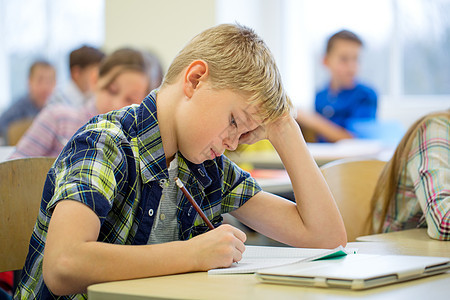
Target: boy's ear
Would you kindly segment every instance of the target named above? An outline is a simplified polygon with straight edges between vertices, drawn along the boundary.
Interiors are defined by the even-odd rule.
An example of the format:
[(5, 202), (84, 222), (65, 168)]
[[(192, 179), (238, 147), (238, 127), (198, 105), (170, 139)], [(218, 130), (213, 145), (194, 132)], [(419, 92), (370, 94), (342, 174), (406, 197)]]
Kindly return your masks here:
[(76, 65), (74, 66), (70, 69), (70, 71), (72, 79), (76, 82), (78, 82), (81, 72), (81, 70), (80, 66)]
[(201, 82), (205, 82), (208, 77), (209, 73), (209, 68), (207, 62), (200, 60), (196, 60), (191, 63), (187, 68), (184, 74), (183, 83), (183, 87), (185, 95), (189, 98), (191, 98)]
[(328, 67), (328, 55), (324, 55), (322, 62), (323, 65), (327, 67)]

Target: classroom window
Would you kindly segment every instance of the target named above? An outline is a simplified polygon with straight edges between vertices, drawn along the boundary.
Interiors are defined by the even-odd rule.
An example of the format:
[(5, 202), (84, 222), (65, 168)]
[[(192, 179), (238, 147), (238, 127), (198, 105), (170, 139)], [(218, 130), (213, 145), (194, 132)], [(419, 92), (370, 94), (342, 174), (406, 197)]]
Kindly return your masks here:
[[(345, 28), (353, 31), (362, 37), (364, 46), (360, 60), (359, 79), (374, 86), (380, 97), (380, 117), (401, 119), (402, 123), (406, 125), (428, 111), (450, 107), (450, 57), (448, 53), (450, 46), (450, 0), (313, 0), (265, 0), (257, 1), (217, 0), (217, 22), (237, 22), (254, 27), (273, 51), (281, 72), (286, 87), (296, 105), (311, 109), (316, 90), (323, 87), (328, 81), (328, 73), (322, 63), (326, 41), (331, 34)], [(404, 102), (409, 102), (406, 108)]]
[(27, 79), (29, 66), (35, 59), (46, 59), (56, 66), (58, 84), (63, 84), (69, 77), (68, 56), (71, 50), (83, 44), (88, 44), (99, 47), (103, 44), (104, 36), (104, 0), (16, 0), (12, 1), (0, 1), (0, 111), (27, 91)]
[(417, 0), (410, 0), (406, 1), (402, 0), (397, 2), (398, 16), (400, 20), (399, 30), (403, 38), (401, 39), (403, 54), (403, 83), (404, 93), (410, 95), (433, 94), (450, 94), (450, 57), (449, 53), (450, 45), (450, 1), (446, 0), (435, 0), (431, 1)]

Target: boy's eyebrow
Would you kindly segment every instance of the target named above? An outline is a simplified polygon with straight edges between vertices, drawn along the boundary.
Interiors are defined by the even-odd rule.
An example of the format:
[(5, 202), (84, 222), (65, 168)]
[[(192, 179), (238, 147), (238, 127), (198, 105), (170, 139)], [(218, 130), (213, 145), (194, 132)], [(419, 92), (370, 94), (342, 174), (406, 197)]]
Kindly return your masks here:
[(245, 123), (242, 123), (242, 126), (246, 128), (246, 130), (250, 130), (250, 128), (249, 127), (251, 123), (255, 121), (253, 117), (252, 117), (250, 113), (248, 113), (246, 109), (241, 110), (244, 112), (246, 118)]
[(250, 123), (252, 119), (251, 115), (244, 109), (243, 111), (246, 117), (246, 123)]

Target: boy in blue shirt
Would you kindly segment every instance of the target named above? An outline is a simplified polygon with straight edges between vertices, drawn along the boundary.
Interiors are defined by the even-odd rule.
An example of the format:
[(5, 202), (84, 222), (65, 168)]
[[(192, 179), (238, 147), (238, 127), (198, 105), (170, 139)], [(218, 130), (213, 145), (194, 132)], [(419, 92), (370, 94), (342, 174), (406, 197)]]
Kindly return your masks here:
[(315, 111), (318, 113), (314, 115), (308, 115), (300, 111), (297, 119), (299, 123), (319, 134), (319, 141), (325, 141), (334, 142), (342, 139), (354, 137), (355, 133), (350, 131), (353, 122), (374, 120), (376, 116), (377, 104), (377, 95), (373, 89), (359, 82), (355, 79), (358, 69), (358, 61), (362, 44), (361, 39), (355, 34), (347, 30), (342, 30), (331, 36), (327, 43), (326, 52), (323, 62), (330, 72), (330, 81), (324, 89), (316, 94), (315, 103)]
[[(39, 216), (30, 243), (30, 248), (16, 298), (54, 299), (84, 299), (87, 286), (101, 282), (206, 270), (229, 266), (242, 258), (246, 236), (242, 231), (229, 225), (221, 225), (223, 213), (229, 213), (261, 233), (292, 246), (330, 248), (346, 243), (346, 234), (342, 220), (332, 196), (317, 166), (310, 155), (297, 124), (291, 114), (291, 103), (283, 88), (278, 70), (266, 45), (252, 30), (238, 25), (219, 25), (203, 32), (190, 41), (174, 59), (160, 89), (150, 93), (142, 103), (95, 117), (77, 132), (62, 151), (49, 172), (44, 189)], [(257, 182), (223, 155), (225, 149), (234, 150), (239, 143), (251, 143), (267, 138), (278, 152), (290, 176), (298, 202), (294, 203), (261, 190)], [(175, 184), (175, 176), (180, 179), (216, 229), (210, 230)]]

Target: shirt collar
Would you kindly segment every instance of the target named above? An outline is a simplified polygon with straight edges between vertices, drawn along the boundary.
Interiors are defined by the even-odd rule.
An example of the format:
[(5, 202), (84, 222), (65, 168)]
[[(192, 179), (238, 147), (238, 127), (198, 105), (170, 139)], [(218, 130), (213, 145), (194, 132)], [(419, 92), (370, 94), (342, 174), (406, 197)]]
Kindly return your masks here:
[(140, 160), (141, 177), (144, 183), (155, 180), (167, 179), (169, 177), (161, 136), (157, 118), (156, 99), (157, 90), (154, 90), (145, 98), (139, 107), (137, 113), (137, 137)]
[(179, 153), (179, 157), (185, 162), (189, 170), (194, 176), (201, 185), (205, 188), (211, 185), (212, 181), (205, 167), (205, 163), (199, 164), (195, 164), (189, 161), (183, 157), (181, 153)]
[(354, 90), (357, 86), (359, 81), (355, 80), (354, 79), (352, 87), (344, 88), (344, 87), (337, 90), (333, 90), (331, 87), (331, 82), (329, 82), (325, 89), (327, 90), (329, 94), (332, 94), (337, 95), (341, 93), (350, 91)]
[[(156, 99), (158, 90), (153, 90), (143, 101), (138, 110), (137, 123), (138, 132), (137, 136), (140, 159), (141, 176), (144, 183), (154, 180), (166, 179), (169, 177), (168, 170), (166, 163), (166, 159), (163, 148), (157, 116)], [(186, 164), (191, 172), (204, 188), (210, 185), (212, 181), (207, 172), (204, 164), (194, 164), (183, 157), (181, 153), (178, 153), (179, 159), (182, 159)]]

